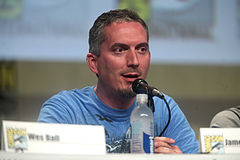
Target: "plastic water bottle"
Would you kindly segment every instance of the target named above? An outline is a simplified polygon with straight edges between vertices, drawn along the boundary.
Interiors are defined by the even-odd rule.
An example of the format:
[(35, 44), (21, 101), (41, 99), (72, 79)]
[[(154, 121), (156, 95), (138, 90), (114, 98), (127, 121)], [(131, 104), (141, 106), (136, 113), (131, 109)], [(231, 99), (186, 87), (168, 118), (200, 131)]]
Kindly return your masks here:
[(136, 99), (137, 104), (136, 108), (132, 111), (130, 119), (131, 127), (131, 143), (130, 145), (131, 149), (131, 153), (153, 153), (154, 151), (154, 143), (153, 145), (154, 137), (154, 119), (153, 114), (151, 110), (147, 105), (148, 101), (148, 95), (146, 94), (137, 94)]

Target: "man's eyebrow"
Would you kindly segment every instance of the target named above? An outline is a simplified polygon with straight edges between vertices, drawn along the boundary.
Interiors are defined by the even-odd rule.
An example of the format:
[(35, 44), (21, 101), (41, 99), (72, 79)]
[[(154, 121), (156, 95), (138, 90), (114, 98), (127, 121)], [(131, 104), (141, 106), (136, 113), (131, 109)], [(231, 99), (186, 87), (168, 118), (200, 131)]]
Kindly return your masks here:
[(114, 43), (111, 47), (112, 50), (113, 48), (118, 47), (129, 48), (129, 46), (123, 43)]
[[(125, 48), (125, 49), (129, 48), (129, 45), (122, 43), (115, 43), (109, 48), (114, 49), (116, 47), (118, 47)], [(137, 44), (135, 48), (145, 47), (149, 48), (149, 44), (144, 42), (144, 43)]]
[(136, 48), (143, 47), (145, 47), (149, 48), (149, 44), (147, 43), (141, 43), (137, 45)]

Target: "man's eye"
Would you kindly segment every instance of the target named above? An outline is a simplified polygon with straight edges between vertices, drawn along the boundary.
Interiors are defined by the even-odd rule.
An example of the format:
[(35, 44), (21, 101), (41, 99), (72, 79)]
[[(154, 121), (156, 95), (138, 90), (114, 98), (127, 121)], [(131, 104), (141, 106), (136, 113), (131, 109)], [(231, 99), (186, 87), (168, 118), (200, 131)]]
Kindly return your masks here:
[(138, 50), (138, 52), (144, 54), (147, 50), (147, 48), (145, 47), (140, 47)]
[(113, 49), (113, 52), (117, 54), (120, 54), (124, 52), (125, 50), (122, 48), (117, 48)]
[(117, 48), (116, 47), (115, 52), (122, 52), (124, 50), (121, 48)]

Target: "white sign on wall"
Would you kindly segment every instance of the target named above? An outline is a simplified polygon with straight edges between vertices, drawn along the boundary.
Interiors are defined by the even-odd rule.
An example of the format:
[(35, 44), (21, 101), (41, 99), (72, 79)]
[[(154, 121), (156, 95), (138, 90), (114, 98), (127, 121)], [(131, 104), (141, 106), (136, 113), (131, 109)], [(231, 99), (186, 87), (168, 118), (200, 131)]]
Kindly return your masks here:
[(8, 152), (38, 153), (63, 154), (91, 154), (89, 155), (98, 154), (105, 154), (106, 152), (105, 137), (104, 126), (82, 125), (54, 124), (46, 123), (29, 122), (9, 121), (3, 121), (2, 130), (2, 149)]

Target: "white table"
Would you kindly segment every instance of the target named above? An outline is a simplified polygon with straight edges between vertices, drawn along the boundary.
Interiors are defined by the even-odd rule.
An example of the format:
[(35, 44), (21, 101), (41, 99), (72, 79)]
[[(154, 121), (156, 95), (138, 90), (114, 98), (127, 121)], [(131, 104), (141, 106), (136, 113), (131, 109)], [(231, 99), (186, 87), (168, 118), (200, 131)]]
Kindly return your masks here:
[(54, 159), (61, 160), (240, 160), (240, 153), (238, 154), (197, 154), (171, 155), (156, 154), (152, 155), (142, 154), (116, 154), (96, 155), (75, 155), (47, 154), (43, 154), (35, 153), (37, 154), (31, 153), (9, 153), (2, 151), (0, 151), (0, 160), (56, 160)]

